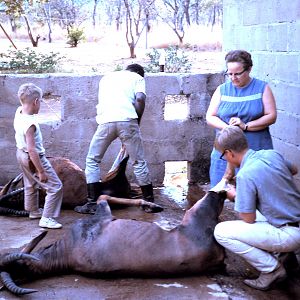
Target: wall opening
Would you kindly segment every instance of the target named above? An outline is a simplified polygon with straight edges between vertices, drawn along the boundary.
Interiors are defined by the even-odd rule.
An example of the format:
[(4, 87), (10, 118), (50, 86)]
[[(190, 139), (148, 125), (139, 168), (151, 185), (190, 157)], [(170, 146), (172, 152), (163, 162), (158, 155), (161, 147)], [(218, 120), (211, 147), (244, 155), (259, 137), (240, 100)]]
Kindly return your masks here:
[(188, 95), (166, 95), (165, 100), (164, 116), (164, 120), (166, 120), (187, 119), (188, 115), (189, 98)]
[(188, 190), (188, 161), (166, 161), (165, 164), (165, 175), (163, 183), (167, 194), (178, 204), (183, 208), (185, 202)]
[(50, 94), (44, 94), (41, 103), (40, 110), (38, 116), (39, 116), (39, 120), (41, 123), (45, 123), (50, 121), (61, 122), (62, 118), (61, 109), (61, 96), (57, 95), (53, 95), (49, 93)]

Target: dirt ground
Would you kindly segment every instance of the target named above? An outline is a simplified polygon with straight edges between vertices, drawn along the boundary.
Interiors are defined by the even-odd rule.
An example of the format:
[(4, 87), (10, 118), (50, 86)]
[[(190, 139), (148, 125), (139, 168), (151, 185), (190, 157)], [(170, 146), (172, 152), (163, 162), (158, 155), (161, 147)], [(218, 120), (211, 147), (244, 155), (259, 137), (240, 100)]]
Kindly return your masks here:
[[(267, 292), (257, 291), (246, 286), (242, 282), (245, 277), (251, 277), (257, 275), (255, 271), (241, 259), (228, 253), (225, 261), (227, 270), (220, 270), (211, 274), (202, 274), (198, 276), (189, 276), (187, 273), (185, 277), (167, 278), (119, 278), (103, 279), (89, 278), (74, 274), (41, 279), (34, 282), (23, 284), (22, 287), (37, 289), (39, 292), (21, 297), (25, 299), (73, 300), (86, 299), (106, 299), (115, 300), (119, 299), (134, 300), (144, 300), (201, 299), (229, 299), (238, 300), (242, 299), (257, 300), (275, 299), (279, 300), (300, 299), (300, 272), (290, 274), (288, 280)], [(156, 214), (148, 214), (137, 208), (128, 208), (113, 210), (113, 215), (118, 218), (130, 218), (155, 223), (168, 230), (179, 224), (186, 209), (198, 198), (197, 193), (200, 199), (203, 192), (198, 186), (192, 188), (192, 194), (188, 194), (189, 202), (184, 191), (179, 188), (164, 187), (155, 189), (156, 202), (165, 208), (163, 212)], [(1, 247), (0, 252), (15, 251), (19, 249), (40, 233), (37, 220), (30, 220), (26, 218), (0, 216), (0, 239)], [(64, 225), (62, 230), (50, 230), (44, 241), (42, 241), (40, 246), (48, 245), (63, 235), (71, 226), (73, 221), (86, 216), (71, 211), (63, 210), (59, 220)], [(230, 202), (226, 202), (220, 220), (234, 219), (235, 215)], [(20, 299), (4, 290), (0, 292), (0, 300)]]

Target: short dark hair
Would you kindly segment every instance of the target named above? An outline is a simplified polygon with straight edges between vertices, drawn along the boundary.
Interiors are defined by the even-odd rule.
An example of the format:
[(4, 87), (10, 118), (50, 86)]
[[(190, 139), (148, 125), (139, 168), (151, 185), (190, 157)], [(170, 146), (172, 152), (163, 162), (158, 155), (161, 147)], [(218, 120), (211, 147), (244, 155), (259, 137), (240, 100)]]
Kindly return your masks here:
[(144, 77), (145, 72), (143, 67), (141, 65), (137, 64), (131, 64), (127, 66), (126, 69), (126, 70), (137, 73), (138, 74), (143, 77)]
[(248, 148), (248, 144), (247, 139), (244, 133), (240, 128), (241, 127), (237, 126), (230, 125), (228, 126), (227, 126), (217, 133), (214, 145), (217, 150), (221, 152), (225, 150), (225, 149), (230, 150), (232, 150), (237, 152), (241, 152)]
[(232, 50), (227, 53), (225, 57), (226, 64), (230, 62), (239, 62), (243, 64), (245, 70), (247, 70), (251, 67), (253, 66), (252, 58), (250, 53), (244, 50)]

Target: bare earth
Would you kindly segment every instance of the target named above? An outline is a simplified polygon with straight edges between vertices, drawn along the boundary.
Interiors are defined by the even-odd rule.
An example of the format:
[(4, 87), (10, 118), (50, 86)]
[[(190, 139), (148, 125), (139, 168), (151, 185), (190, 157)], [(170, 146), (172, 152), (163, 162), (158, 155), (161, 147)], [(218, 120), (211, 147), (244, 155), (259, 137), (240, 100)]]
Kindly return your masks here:
[[(65, 57), (60, 64), (60, 68), (62, 72), (77, 72), (92, 72), (103, 73), (113, 71), (118, 67), (124, 68), (127, 65), (133, 63), (138, 63), (144, 66), (149, 62), (149, 58), (145, 54), (152, 49), (136, 48), (136, 58), (133, 59), (129, 57), (129, 48), (125, 45), (115, 45), (92, 42), (88, 42), (80, 44), (75, 48), (71, 48), (66, 43), (58, 41), (50, 44), (45, 41), (41, 41), (38, 48), (35, 48), (36, 51), (40, 51), (44, 53), (56, 52)], [(195, 46), (194, 49), (186, 50), (190, 61), (192, 64), (191, 73), (203, 73), (220, 72), (223, 67), (223, 53), (220, 51), (199, 51)], [(32, 45), (29, 42), (21, 40), (13, 40), (18, 49), (23, 49)], [(8, 49), (11, 45), (7, 39), (0, 39), (0, 53)]]

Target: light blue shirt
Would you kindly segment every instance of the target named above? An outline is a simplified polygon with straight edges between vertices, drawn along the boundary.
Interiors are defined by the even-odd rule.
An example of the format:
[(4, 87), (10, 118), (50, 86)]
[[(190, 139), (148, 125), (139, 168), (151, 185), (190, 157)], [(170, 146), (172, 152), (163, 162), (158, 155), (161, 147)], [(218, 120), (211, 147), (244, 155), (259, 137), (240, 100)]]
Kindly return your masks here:
[(274, 150), (264, 150), (256, 151), (249, 149), (245, 155), (240, 166), (240, 170), (237, 175), (237, 184), (235, 206), (235, 210), (242, 213), (254, 213), (257, 208), (266, 218), (270, 224), (278, 227), (290, 222), (300, 222), (300, 193), (293, 180), (293, 176), (291, 172), (291, 164), (282, 157), (281, 154)]

